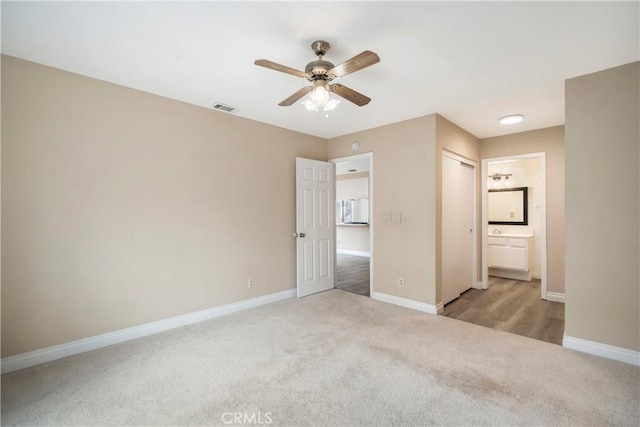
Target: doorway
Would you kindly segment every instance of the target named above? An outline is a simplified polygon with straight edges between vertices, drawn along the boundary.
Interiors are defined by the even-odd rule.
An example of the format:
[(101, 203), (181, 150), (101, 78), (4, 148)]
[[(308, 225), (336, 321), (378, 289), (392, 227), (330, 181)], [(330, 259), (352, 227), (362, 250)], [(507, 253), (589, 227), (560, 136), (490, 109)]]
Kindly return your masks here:
[[(524, 280), (538, 279), (540, 283), (540, 298), (547, 301), (547, 286), (546, 221), (546, 161), (545, 153), (531, 153), (519, 155), (485, 159), (482, 160), (482, 287), (487, 290), (489, 282), (489, 274), (513, 280)], [(528, 213), (526, 222), (510, 224), (506, 221), (490, 222), (489, 213), (489, 190), (526, 188), (524, 205)], [(512, 240), (527, 250), (525, 261), (526, 267), (519, 267), (512, 270), (513, 276), (509, 276), (507, 269), (495, 268), (490, 268), (489, 242), (497, 238), (500, 245), (506, 236), (531, 236), (521, 241)], [(511, 239), (507, 237), (506, 246), (510, 245)], [(502, 251), (508, 253), (509, 246)], [(501, 179), (494, 179), (497, 174)], [(518, 276), (524, 272), (524, 276)]]
[(369, 297), (373, 291), (372, 270), (373, 256), (373, 223), (372, 218), (373, 194), (373, 152), (329, 160), (335, 165), (335, 199), (334, 203), (336, 215), (335, 227), (336, 259), (336, 270), (335, 287), (345, 291)]

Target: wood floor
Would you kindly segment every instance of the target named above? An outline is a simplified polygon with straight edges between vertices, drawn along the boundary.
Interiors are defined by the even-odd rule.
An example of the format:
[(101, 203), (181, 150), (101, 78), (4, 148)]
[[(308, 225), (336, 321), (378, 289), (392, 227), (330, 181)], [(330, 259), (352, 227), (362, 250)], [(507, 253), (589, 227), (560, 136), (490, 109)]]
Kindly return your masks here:
[(369, 282), (370, 276), (370, 258), (366, 257), (356, 256), (351, 255), (337, 254), (336, 281), (336, 288), (353, 293), (366, 296), (370, 296), (370, 286)]
[(564, 304), (542, 300), (539, 279), (528, 282), (493, 277), (489, 277), (488, 290), (471, 289), (462, 294), (459, 298), (444, 306), (443, 315), (467, 322), (500, 330), (556, 344), (561, 344), (564, 330)]
[[(493, 277), (489, 277), (488, 290), (471, 289), (444, 307), (443, 315), (460, 320), (556, 344), (561, 344), (564, 330), (564, 304), (542, 300), (540, 296), (540, 280), (528, 282)], [(345, 291), (370, 297), (369, 277), (370, 259), (366, 257), (338, 254), (336, 270), (336, 287)]]

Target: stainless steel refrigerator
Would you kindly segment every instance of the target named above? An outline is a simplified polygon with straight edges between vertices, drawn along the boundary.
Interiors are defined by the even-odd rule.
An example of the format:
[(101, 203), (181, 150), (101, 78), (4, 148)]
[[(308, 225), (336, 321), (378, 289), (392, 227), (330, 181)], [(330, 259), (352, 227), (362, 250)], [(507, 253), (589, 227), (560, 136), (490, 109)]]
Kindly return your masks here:
[(337, 202), (336, 211), (336, 222), (339, 224), (368, 224), (369, 216), (369, 204), (367, 199), (350, 199), (346, 200), (341, 200)]

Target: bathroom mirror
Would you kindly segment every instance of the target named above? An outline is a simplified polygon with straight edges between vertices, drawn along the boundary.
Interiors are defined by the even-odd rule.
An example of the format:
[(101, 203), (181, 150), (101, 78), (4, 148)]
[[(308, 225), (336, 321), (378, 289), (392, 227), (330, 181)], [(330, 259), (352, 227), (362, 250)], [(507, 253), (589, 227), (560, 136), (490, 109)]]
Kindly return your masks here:
[(515, 225), (528, 225), (528, 220), (527, 187), (517, 187), (519, 188), (497, 189), (490, 189), (488, 193), (488, 224)]

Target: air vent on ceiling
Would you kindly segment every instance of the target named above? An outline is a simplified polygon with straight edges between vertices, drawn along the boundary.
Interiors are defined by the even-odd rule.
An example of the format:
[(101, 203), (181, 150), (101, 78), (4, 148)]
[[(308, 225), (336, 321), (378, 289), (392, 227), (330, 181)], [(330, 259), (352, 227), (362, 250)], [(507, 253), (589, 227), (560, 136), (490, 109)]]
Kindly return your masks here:
[(221, 103), (215, 103), (213, 106), (214, 109), (221, 110), (227, 112), (232, 112), (236, 109), (234, 107)]

